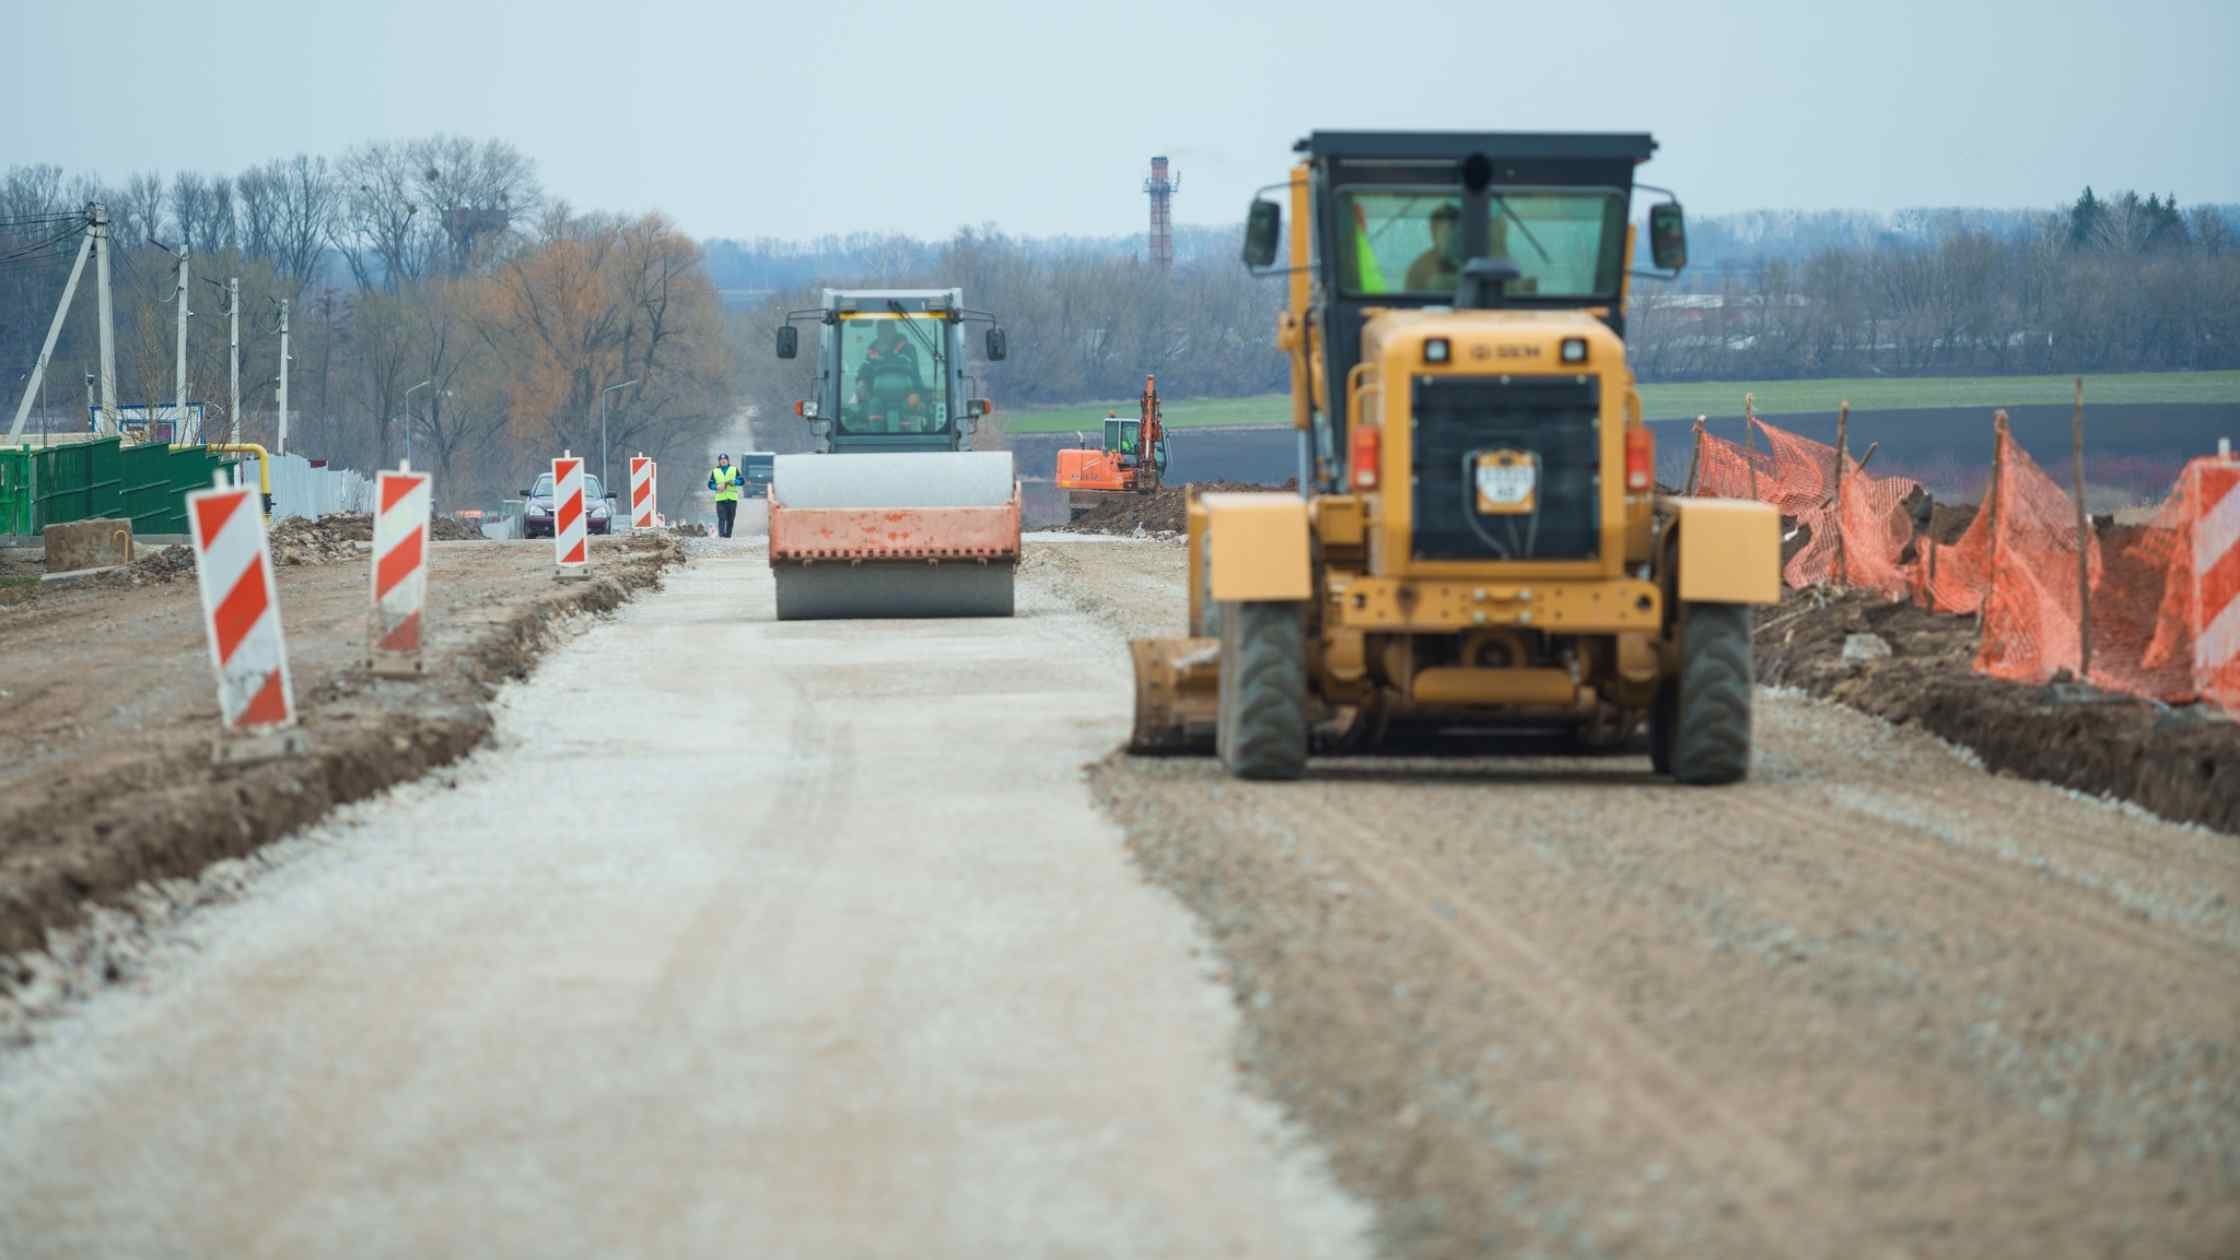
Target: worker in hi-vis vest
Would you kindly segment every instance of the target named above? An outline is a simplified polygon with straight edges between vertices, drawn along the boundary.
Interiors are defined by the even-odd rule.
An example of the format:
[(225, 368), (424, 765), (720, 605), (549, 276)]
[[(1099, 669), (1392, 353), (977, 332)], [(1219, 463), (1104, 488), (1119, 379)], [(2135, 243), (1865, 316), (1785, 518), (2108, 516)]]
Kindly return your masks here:
[(731, 464), (727, 453), (719, 453), (715, 467), (711, 471), (707, 484), (715, 496), (719, 535), (730, 539), (742, 491), (741, 469)]

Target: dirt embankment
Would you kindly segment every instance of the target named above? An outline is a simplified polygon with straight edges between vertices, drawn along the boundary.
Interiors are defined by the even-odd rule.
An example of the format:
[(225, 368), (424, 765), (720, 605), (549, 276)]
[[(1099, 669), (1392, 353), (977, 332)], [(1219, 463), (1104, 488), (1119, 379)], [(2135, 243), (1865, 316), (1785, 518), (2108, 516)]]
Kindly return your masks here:
[(302, 725), (312, 744), (308, 756), (240, 767), (212, 766), (217, 713), (191, 565), (181, 547), (144, 556), (127, 572), (0, 610), (0, 656), (11, 664), (0, 690), (0, 725), (11, 747), (0, 767), (0, 957), (37, 947), (48, 929), (74, 923), (85, 905), (115, 899), (144, 881), (191, 875), (216, 859), (241, 855), (329, 811), (459, 758), (490, 729), (485, 703), (498, 682), (526, 673), (569, 617), (608, 610), (659, 582), (662, 571), (682, 556), (678, 542), (663, 535), (593, 541), (594, 581), (557, 583), (546, 547), (489, 542), (439, 543), (430, 550), (430, 646), (425, 677), (409, 680), (376, 679), (364, 669), (367, 577), (362, 563), (326, 563), (365, 555), (335, 530), (299, 531), (283, 523), (274, 539), (298, 557), (278, 568), (278, 599)]
[(1115, 492), (1102, 497), (1088, 512), (1074, 519), (1067, 528), (1081, 532), (1113, 534), (1156, 533), (1180, 533), (1186, 529), (1189, 496), (1198, 493), (1228, 491), (1266, 492), (1272, 489), (1297, 490), (1295, 479), (1281, 487), (1226, 481), (1201, 482), (1166, 486), (1149, 494)]
[[(1781, 608), (1762, 613), (1756, 635), (1759, 682), (1793, 686), (1899, 724), (1916, 726), (1975, 753), (1992, 770), (2135, 803), (2164, 817), (2240, 834), (2240, 726), (2201, 706), (2178, 708), (2062, 684), (2032, 687), (1974, 673), (1979, 631), (1973, 618), (1935, 614), (1863, 591), (1791, 592)], [(1851, 636), (1873, 636), (1859, 641), (1852, 660), (1844, 657)]]

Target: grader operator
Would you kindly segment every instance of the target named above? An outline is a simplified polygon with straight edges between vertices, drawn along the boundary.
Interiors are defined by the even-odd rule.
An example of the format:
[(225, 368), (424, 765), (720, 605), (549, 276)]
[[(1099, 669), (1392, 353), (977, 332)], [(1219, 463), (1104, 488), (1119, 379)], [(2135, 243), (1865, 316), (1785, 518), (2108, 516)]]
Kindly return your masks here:
[[(1768, 505), (1659, 496), (1651, 441), (1623, 343), (1635, 170), (1657, 147), (1647, 134), (1312, 133), (1289, 177), (1288, 298), (1276, 342), (1289, 358), (1300, 494), (1205, 494), (1189, 507), (1188, 638), (1133, 642), (1138, 701), (1132, 748), (1138, 752), (1212, 750), (1240, 778), (1292, 778), (1304, 772), (1311, 745), (1369, 746), (1396, 729), (1439, 731), (1524, 721), (1566, 725), (1590, 745), (1617, 745), (1647, 722), (1653, 767), (1686, 783), (1728, 783), (1746, 775), (1750, 757), (1751, 609), (1779, 598), (1779, 520)], [(1259, 199), (1249, 212), (1244, 259), (1257, 272), (1274, 268), (1285, 235), (1282, 207)], [(1681, 207), (1668, 200), (1649, 209), (1650, 255), (1664, 273), (1686, 264)]]

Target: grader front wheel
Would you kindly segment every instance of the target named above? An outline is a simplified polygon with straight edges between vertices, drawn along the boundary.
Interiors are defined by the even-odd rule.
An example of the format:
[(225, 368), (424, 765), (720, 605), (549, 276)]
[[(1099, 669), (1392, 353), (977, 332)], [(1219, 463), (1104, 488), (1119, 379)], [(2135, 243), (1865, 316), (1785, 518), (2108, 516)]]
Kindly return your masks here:
[(1305, 772), (1308, 732), (1304, 606), (1296, 601), (1232, 602), (1220, 608), (1221, 650), (1216, 730), (1217, 755), (1236, 777), (1250, 779), (1296, 779)]

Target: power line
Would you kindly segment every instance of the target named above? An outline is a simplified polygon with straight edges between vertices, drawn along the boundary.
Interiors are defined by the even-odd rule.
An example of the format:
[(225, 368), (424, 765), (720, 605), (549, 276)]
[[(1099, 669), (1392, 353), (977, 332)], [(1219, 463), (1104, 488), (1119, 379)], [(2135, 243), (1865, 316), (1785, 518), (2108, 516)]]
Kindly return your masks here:
[(13, 262), (33, 258), (78, 235), (82, 231), (82, 227), (75, 227), (42, 241), (20, 246), (11, 252), (0, 254), (0, 263)]
[(83, 213), (39, 216), (30, 216), (12, 219), (0, 219), (0, 229), (53, 226), (68, 223), (84, 224), (85, 218)]

